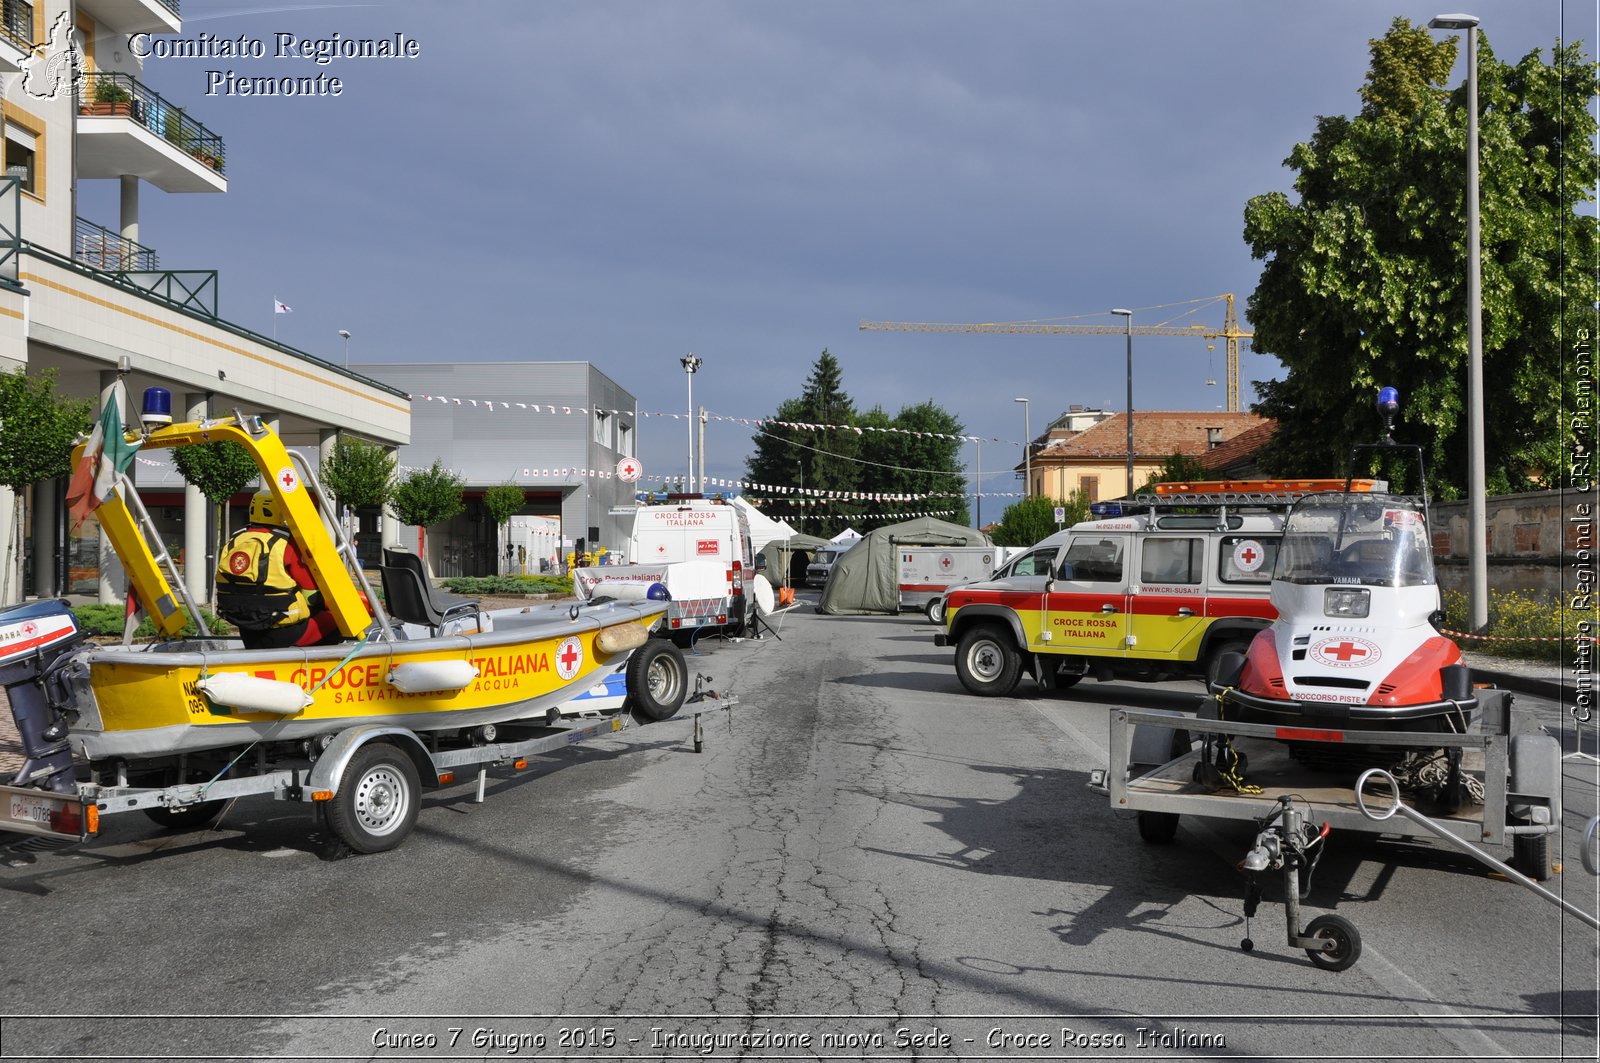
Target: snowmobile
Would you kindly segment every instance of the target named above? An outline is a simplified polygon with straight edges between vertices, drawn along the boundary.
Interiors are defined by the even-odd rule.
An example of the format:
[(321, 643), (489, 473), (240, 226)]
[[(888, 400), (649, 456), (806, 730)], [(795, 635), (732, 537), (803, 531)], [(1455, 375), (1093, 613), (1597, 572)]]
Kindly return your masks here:
[(1419, 496), (1360, 490), (1316, 493), (1298, 500), (1288, 512), (1269, 594), (1279, 618), (1254, 638), (1243, 657), (1218, 670), (1219, 680), (1213, 686), (1224, 718), (1246, 722), (1316, 724), (1369, 730), (1466, 731), (1478, 705), (1458, 646), (1438, 630), (1443, 619), (1428, 527), (1428, 504), (1421, 448), (1393, 442), (1393, 421), (1399, 406), (1397, 391), (1381, 388), (1378, 404), (1386, 425), (1384, 442), (1356, 446), (1351, 453), (1352, 470), (1363, 451), (1401, 453), (1415, 459)]

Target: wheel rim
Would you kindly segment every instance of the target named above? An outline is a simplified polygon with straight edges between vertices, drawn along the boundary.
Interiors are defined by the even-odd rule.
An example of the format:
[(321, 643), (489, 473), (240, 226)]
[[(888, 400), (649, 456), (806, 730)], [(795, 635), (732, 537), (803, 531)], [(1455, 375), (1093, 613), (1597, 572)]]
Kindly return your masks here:
[(992, 682), (999, 678), (1004, 666), (1004, 660), (999, 646), (991, 640), (985, 639), (974, 642), (969, 649), (967, 656), (968, 669), (975, 678), (984, 682)]
[(408, 810), (409, 794), (404, 779), (396, 769), (388, 765), (380, 765), (363, 775), (356, 787), (353, 802), (353, 811), (357, 821), (366, 833), (376, 836), (386, 835), (397, 829), (403, 821)]
[(652, 698), (657, 704), (669, 704), (676, 698), (681, 682), (680, 671), (669, 655), (662, 655), (650, 663), (646, 672), (647, 687)]

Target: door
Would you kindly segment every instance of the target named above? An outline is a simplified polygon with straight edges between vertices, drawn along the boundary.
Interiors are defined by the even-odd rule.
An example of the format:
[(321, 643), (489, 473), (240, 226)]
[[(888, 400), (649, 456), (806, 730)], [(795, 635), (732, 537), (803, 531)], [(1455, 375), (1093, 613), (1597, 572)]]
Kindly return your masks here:
[(1206, 537), (1200, 536), (1147, 536), (1139, 544), (1138, 577), (1130, 592), (1130, 635), (1128, 651), (1130, 656), (1188, 661), (1195, 659), (1206, 625), (1204, 587)]
[(1045, 595), (1039, 648), (1049, 652), (1122, 657), (1128, 632), (1128, 561), (1131, 538), (1128, 534), (1090, 532), (1070, 537), (1050, 592)]

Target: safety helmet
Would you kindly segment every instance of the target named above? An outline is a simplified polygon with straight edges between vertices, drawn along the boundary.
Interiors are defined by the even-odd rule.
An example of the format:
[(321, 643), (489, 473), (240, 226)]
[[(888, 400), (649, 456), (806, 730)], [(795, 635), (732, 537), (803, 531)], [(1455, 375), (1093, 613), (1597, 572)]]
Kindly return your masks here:
[(275, 499), (269, 490), (261, 490), (252, 497), (249, 513), (249, 522), (253, 524), (273, 526), (284, 526), (286, 522)]

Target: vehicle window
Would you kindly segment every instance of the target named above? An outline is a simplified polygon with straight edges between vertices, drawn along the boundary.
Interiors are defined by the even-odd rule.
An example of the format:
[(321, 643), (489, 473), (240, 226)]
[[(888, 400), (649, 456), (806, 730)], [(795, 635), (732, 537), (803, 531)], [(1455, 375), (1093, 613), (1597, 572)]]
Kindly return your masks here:
[(1195, 584), (1201, 581), (1203, 561), (1203, 540), (1196, 538), (1148, 538), (1142, 543), (1140, 579), (1144, 584)]
[(1229, 583), (1265, 583), (1270, 582), (1280, 543), (1279, 537), (1241, 535), (1222, 537), (1219, 544), (1218, 559), (1218, 575), (1221, 581)]
[(1008, 575), (1017, 577), (1026, 576), (1050, 576), (1056, 554), (1055, 549), (1032, 552), (1018, 559), (1014, 564)]
[(1085, 538), (1072, 540), (1058, 574), (1063, 579), (1097, 582), (1121, 582), (1123, 569), (1122, 562), (1123, 540), (1111, 538), (1098, 540)]

